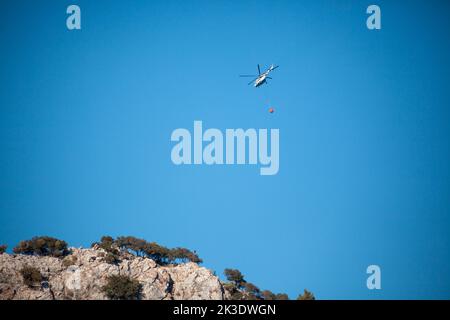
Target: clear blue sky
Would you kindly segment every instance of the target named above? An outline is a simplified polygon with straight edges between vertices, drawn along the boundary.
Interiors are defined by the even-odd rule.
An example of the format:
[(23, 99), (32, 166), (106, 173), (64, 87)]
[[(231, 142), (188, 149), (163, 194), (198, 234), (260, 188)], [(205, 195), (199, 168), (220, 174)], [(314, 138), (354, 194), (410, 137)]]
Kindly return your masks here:
[[(450, 142), (450, 39), (449, 2), (439, 1), (377, 1), (382, 11), (382, 31), (370, 31), (365, 27), (367, 1), (5, 1), (0, 9), (0, 146), (0, 242), (13, 246), (20, 240), (37, 235), (50, 235), (64, 239), (74, 246), (88, 246), (103, 235), (134, 235), (169, 246), (182, 246), (197, 250), (207, 266), (221, 274), (225, 267), (238, 268), (259, 287), (289, 294), (293, 299), (306, 287), (322, 299), (450, 298)], [(259, 176), (259, 166), (174, 166), (170, 159), (172, 129), (184, 127), (192, 130), (193, 120), (202, 120), (205, 128), (280, 128), (280, 172), (274, 176)], [(257, 65), (280, 64), (269, 86), (253, 89), (238, 74), (255, 72)], [(82, 12), (82, 31), (67, 31), (65, 23), (67, 5), (79, 4)], [(382, 291), (369, 291), (366, 287), (366, 267), (374, 263), (382, 267)], [(275, 107), (273, 115), (266, 109)]]

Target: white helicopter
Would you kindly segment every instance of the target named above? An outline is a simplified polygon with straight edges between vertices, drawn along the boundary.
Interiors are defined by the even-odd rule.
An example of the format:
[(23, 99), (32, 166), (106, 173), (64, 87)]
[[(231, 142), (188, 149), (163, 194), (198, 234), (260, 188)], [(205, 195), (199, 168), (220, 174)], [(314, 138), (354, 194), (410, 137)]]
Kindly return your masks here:
[(248, 85), (254, 83), (254, 87), (256, 88), (260, 86), (265, 83), (267, 83), (267, 79), (272, 79), (272, 78), (268, 76), (270, 72), (274, 70), (280, 66), (275, 66), (272, 64), (265, 72), (261, 73), (260, 70), (260, 66), (259, 64), (257, 65), (258, 71), (258, 75), (240, 75), (240, 77), (257, 77), (248, 83)]

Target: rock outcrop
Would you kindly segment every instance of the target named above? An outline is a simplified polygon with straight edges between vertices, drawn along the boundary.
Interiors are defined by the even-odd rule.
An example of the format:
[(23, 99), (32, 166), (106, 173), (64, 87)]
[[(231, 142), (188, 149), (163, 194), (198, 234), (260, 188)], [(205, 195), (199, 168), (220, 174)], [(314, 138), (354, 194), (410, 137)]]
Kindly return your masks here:
[[(0, 299), (63, 299), (102, 300), (107, 298), (102, 289), (111, 275), (125, 275), (133, 279), (138, 280), (141, 285), (141, 298), (149, 300), (198, 300), (202, 299), (213, 300), (220, 300), (226, 298), (224, 289), (219, 279), (209, 270), (195, 263), (161, 266), (151, 259), (135, 256), (126, 252), (121, 252), (120, 262), (113, 264), (106, 262), (106, 251), (97, 247), (89, 249), (70, 248), (71, 253), (63, 258), (43, 256), (0, 254)], [(31, 287), (24, 283), (20, 270), (26, 266), (31, 266), (39, 270), (43, 277), (42, 281)]]

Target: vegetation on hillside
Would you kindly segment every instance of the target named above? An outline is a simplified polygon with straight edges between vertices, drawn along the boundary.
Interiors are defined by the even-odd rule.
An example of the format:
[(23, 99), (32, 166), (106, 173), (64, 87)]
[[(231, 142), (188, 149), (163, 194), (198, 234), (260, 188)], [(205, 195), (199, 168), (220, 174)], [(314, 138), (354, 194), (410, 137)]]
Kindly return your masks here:
[[(182, 247), (168, 248), (155, 242), (151, 242), (131, 236), (122, 236), (115, 238), (108, 236), (102, 236), (99, 242), (94, 242), (91, 246), (103, 249), (107, 254), (103, 257), (107, 263), (116, 264), (121, 261), (121, 252), (127, 252), (139, 257), (149, 258), (161, 265), (175, 264), (193, 262), (198, 264), (203, 262), (196, 252)], [(224, 274), (227, 280), (223, 285), (231, 300), (290, 300), (286, 293), (274, 293), (269, 290), (261, 290), (254, 284), (245, 280), (244, 276), (238, 269), (225, 269)], [(12, 250), (17, 254), (48, 256), (63, 258), (63, 265), (67, 267), (77, 262), (68, 255), (70, 251), (66, 242), (49, 236), (42, 236), (22, 241)], [(116, 300), (139, 299), (142, 287), (138, 280), (119, 275), (109, 276), (107, 285), (102, 288), (108, 298)], [(41, 283), (44, 279), (39, 270), (30, 266), (25, 266), (20, 271), (24, 282), (27, 286), (34, 287)], [(296, 300), (315, 300), (314, 294), (306, 289), (298, 296)], [(0, 245), (0, 254), (5, 253), (7, 245)]]
[(313, 293), (305, 289), (304, 288), (304, 293), (299, 295), (297, 298), (297, 300), (315, 300), (315, 297)]
[(25, 240), (20, 242), (17, 246), (13, 248), (13, 252), (19, 254), (38, 255), (43, 256), (47, 256), (60, 257), (68, 254), (69, 252), (66, 242), (52, 237), (46, 236), (42, 236), (38, 237), (34, 237), (30, 240)]
[(103, 236), (100, 241), (92, 244), (93, 246), (96, 245), (105, 250), (109, 254), (111, 262), (113, 263), (119, 259), (119, 249), (128, 251), (140, 257), (146, 257), (151, 259), (161, 265), (173, 264), (191, 262), (198, 263), (198, 264), (203, 262), (196, 253), (191, 251), (188, 249), (179, 247), (170, 249), (155, 242), (147, 242), (146, 240), (130, 236), (121, 236), (115, 239), (109, 236)]
[(101, 289), (109, 299), (114, 300), (137, 300), (140, 298), (142, 287), (138, 280), (132, 279), (126, 276), (122, 275), (113, 275), (108, 277), (107, 284)]
[(34, 267), (26, 265), (19, 271), (23, 279), (24, 284), (31, 288), (34, 287), (40, 286), (41, 282), (45, 279), (44, 278), (38, 269)]
[(225, 289), (229, 292), (232, 300), (289, 300), (288, 294), (283, 293), (275, 294), (269, 290), (265, 290), (261, 291), (257, 286), (252, 283), (246, 281), (243, 274), (239, 270), (235, 269), (225, 269), (224, 274), (226, 278), (229, 282), (224, 284)]

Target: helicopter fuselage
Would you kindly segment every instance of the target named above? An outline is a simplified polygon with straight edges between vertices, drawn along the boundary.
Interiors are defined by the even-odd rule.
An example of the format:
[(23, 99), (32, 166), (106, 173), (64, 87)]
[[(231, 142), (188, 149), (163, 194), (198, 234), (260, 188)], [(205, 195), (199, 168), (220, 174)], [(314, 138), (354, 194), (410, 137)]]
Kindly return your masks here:
[(262, 74), (255, 80), (254, 86), (255, 88), (260, 86), (264, 84), (265, 82), (266, 84), (266, 78), (268, 74), (266, 73)]

